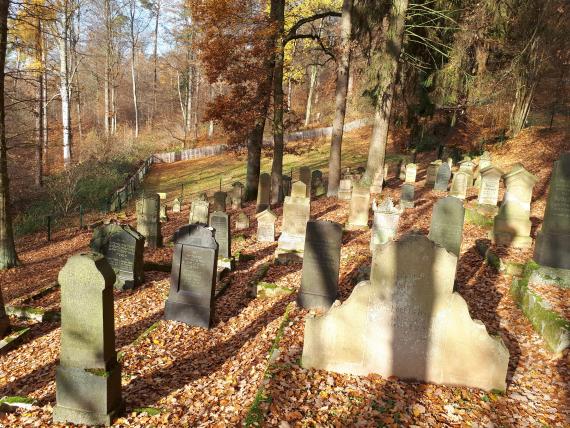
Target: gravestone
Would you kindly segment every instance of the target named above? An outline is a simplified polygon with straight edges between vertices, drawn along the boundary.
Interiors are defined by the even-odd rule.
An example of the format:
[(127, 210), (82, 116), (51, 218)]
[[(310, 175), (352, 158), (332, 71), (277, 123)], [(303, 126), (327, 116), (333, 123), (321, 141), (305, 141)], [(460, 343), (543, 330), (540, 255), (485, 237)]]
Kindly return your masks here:
[(570, 278), (570, 233), (570, 153), (565, 153), (555, 162), (550, 183), (542, 228), (537, 234), (536, 242), (533, 259), (542, 266), (558, 270), (567, 270), (560, 275), (557, 273), (556, 277)]
[(405, 183), (401, 185), (400, 204), (401, 208), (413, 208), (415, 204), (415, 186), (410, 183)]
[(241, 230), (248, 229), (250, 226), (249, 218), (248, 217), (244, 212), (240, 212), (237, 217), (235, 229), (237, 230)]
[(111, 223), (99, 227), (94, 230), (92, 239), (90, 243), (90, 248), (95, 252), (103, 254), (114, 271), (116, 276), (115, 288), (120, 290), (131, 289), (142, 284), (144, 280), (143, 257), (145, 237), (139, 233), (128, 225), (123, 225)]
[(406, 164), (405, 181), (407, 183), (415, 183), (416, 179), (417, 171), (417, 165), (413, 163)]
[(489, 152), (485, 151), (480, 157), (478, 166), (475, 172), (475, 187), (480, 188), (482, 179), (481, 174), (482, 170), (490, 166), (491, 166), (491, 156)]
[(352, 179), (350, 178), (344, 178), (340, 180), (338, 195), (338, 199), (341, 200), (350, 200), (352, 195)]
[(450, 190), (449, 195), (459, 199), (464, 200), (466, 196), (468, 185), (469, 180), (470, 182), (471, 176), (467, 171), (459, 170), (454, 175), (451, 186)]
[(158, 195), (161, 202), (166, 201), (167, 197), (167, 194), (163, 192), (158, 192), (157, 195)]
[(152, 195), (145, 195), (136, 203), (137, 221), (137, 231), (145, 237), (145, 246), (152, 248), (156, 248), (162, 246), (162, 240), (159, 217), (160, 205), (159, 195), (156, 194)]
[(179, 196), (179, 198), (175, 198), (173, 202), (172, 211), (174, 213), (179, 213), (181, 212), (181, 208), (182, 200)]
[(312, 172), (311, 181), (313, 190), (316, 197), (318, 197), (322, 196), (326, 193), (326, 189), (323, 180), (323, 176), (321, 171), (319, 170), (315, 170)]
[(336, 222), (312, 220), (307, 223), (302, 273), (301, 286), (297, 299), (298, 304), (304, 308), (311, 309), (315, 308), (328, 309), (338, 297), (338, 282), (340, 266), (340, 254), (342, 242), (342, 226)]
[(269, 208), (264, 211), (260, 213), (256, 214), (257, 224), (257, 242), (275, 242), (275, 223), (277, 219), (277, 215)]
[(481, 183), (478, 198), (479, 205), (484, 205), (496, 207), (498, 199), (501, 178), (504, 174), (504, 172), (495, 166), (490, 165), (480, 171)]
[(353, 188), (350, 205), (350, 213), (346, 227), (349, 230), (364, 229), (368, 228), (368, 223), (370, 204), (370, 191), (368, 187), (356, 183)]
[(453, 167), (453, 158), (449, 157), (447, 159), (447, 163), (450, 169)]
[(61, 287), (61, 343), (59, 363), (56, 370), (56, 405), (53, 412), (53, 422), (58, 423), (67, 423), (93, 425), (110, 425), (113, 420), (123, 409), (121, 394), (121, 368), (118, 362), (115, 347), (113, 288), (115, 277), (113, 270), (103, 255), (96, 253), (84, 253), (71, 256), (58, 275), (58, 282)]
[(299, 168), (299, 180), (303, 182), (305, 184), (306, 188), (306, 197), (310, 198), (311, 197), (312, 185), (312, 181), (311, 183), (312, 175), (311, 170), (308, 166), (304, 166)]
[(214, 315), (215, 303), (215, 288), (218, 254), (218, 244), (214, 238), (214, 233), (210, 228), (197, 224), (182, 226), (175, 234), (173, 240), (175, 247), (173, 255), (169, 297), (165, 305), (165, 319), (183, 322), (190, 325), (209, 328)]
[(430, 230), (428, 236), (430, 239), (446, 249), (453, 254), (458, 257), (460, 253), (465, 213), (463, 202), (456, 198), (450, 196), (439, 200), (434, 205), (431, 221)]
[(531, 205), (532, 193), (533, 188), (538, 178), (525, 169), (521, 163), (514, 165), (510, 172), (503, 176), (506, 188), (504, 198), (497, 214), (494, 219), (493, 231), (492, 236), (495, 243), (501, 245), (510, 246), (518, 248), (529, 248), (532, 244), (532, 239), (530, 235), (532, 224), (529, 218)]
[(290, 176), (284, 175), (282, 178), (283, 197), (290, 196), (291, 192), (292, 182), (292, 180)]
[(303, 367), (364, 376), (375, 373), (387, 379), (391, 376), (441, 384), (469, 386), (489, 390), (505, 391), (509, 353), (501, 338), (488, 335), (484, 323), (471, 319), (466, 301), (453, 288), (457, 262), (457, 257), (423, 236), (410, 234), (399, 240), (377, 248), (372, 261), (370, 281), (359, 282), (345, 303), (335, 305), (324, 315), (309, 315), (305, 323), (302, 362)]
[(431, 162), (428, 167), (426, 173), (426, 181), (425, 183), (426, 187), (434, 187), (434, 185), (436, 181), (439, 169), (442, 164), (442, 160), (437, 160), (432, 162)]
[(218, 244), (218, 267), (231, 268), (232, 261), (231, 250), (231, 237), (229, 225), (230, 225), (230, 219), (227, 213), (220, 211), (215, 211), (210, 216), (209, 223), (210, 227), (214, 229), (214, 235), (215, 239)]
[(257, 196), (256, 213), (263, 211), (269, 207), (270, 203), (271, 176), (267, 173), (262, 173), (259, 178), (258, 192)]
[(165, 222), (168, 221), (167, 210), (166, 202), (160, 204), (160, 212), (159, 217), (161, 222)]
[(206, 200), (195, 199), (191, 204), (189, 219), (189, 224), (198, 224), (207, 225), (209, 217), (209, 202)]
[(310, 198), (306, 197), (306, 186), (301, 180), (293, 184), (291, 196), (285, 198), (283, 209), (282, 232), (279, 238), (276, 253), (278, 260), (284, 261), (291, 258), (295, 259), (302, 256), (304, 248), (306, 225), (310, 217)]
[(403, 158), (400, 164), (399, 180), (405, 181), (406, 171), (406, 165), (409, 163), (407, 158)]
[(450, 177), (451, 179), (451, 169), (447, 163), (442, 163), (439, 167), (437, 171), (437, 175), (435, 181), (434, 190), (439, 191), (446, 192), (448, 188)]
[(214, 193), (213, 198), (213, 211), (218, 211), (225, 212), (226, 210), (226, 203), (228, 195), (226, 192), (220, 191), (218, 191)]
[(458, 163), (459, 165), (459, 171), (467, 172), (469, 176), (467, 180), (467, 187), (473, 187), (474, 173), (475, 164), (474, 163), (469, 157), (465, 157), (462, 161)]
[(375, 246), (384, 244), (395, 238), (397, 233), (400, 216), (400, 210), (393, 206), (392, 198), (388, 198), (379, 205), (378, 206), (374, 200), (373, 204), (373, 211), (374, 215), (370, 246), (370, 250), (374, 251)]
[(232, 209), (237, 210), (242, 208), (243, 194), (243, 186), (240, 182), (236, 182), (232, 185), (232, 189), (229, 194), (230, 201), (231, 207)]

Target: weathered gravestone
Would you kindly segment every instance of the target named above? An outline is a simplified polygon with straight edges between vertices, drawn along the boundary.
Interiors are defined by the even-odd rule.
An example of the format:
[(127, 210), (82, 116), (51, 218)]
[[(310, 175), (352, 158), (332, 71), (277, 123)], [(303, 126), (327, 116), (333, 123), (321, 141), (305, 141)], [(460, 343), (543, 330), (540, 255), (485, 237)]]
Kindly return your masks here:
[(218, 211), (225, 212), (226, 210), (226, 203), (228, 195), (226, 192), (220, 191), (218, 191), (214, 193), (213, 198), (213, 211)]
[(215, 211), (210, 216), (209, 223), (210, 227), (214, 229), (214, 237), (219, 246), (218, 249), (218, 267), (229, 268), (230, 270), (232, 266), (231, 246), (231, 237), (229, 225), (230, 221), (229, 215), (227, 213), (220, 211)]
[(240, 212), (237, 217), (236, 222), (235, 229), (237, 230), (241, 230), (246, 229), (250, 227), (250, 222), (248, 217), (244, 212)]
[(269, 208), (260, 213), (256, 214), (257, 224), (257, 242), (275, 242), (275, 223), (277, 219), (277, 215)]
[(114, 271), (116, 276), (115, 288), (120, 290), (131, 289), (142, 284), (144, 280), (143, 257), (145, 237), (139, 233), (128, 225), (123, 225), (113, 223), (101, 226), (94, 230), (92, 239), (90, 243), (90, 248), (95, 252), (103, 254)]
[(214, 233), (210, 228), (197, 224), (184, 226), (176, 232), (173, 239), (175, 246), (173, 256), (169, 296), (165, 306), (165, 319), (183, 322), (190, 325), (208, 328), (214, 315), (215, 301), (215, 288), (218, 254), (218, 244), (214, 238)]
[(315, 308), (328, 309), (336, 299), (338, 294), (338, 281), (340, 265), (340, 254), (342, 242), (342, 225), (329, 221), (318, 221), (314, 220), (307, 223), (303, 263), (301, 286), (298, 296), (297, 301), (300, 306), (308, 309)]
[(290, 176), (284, 175), (282, 178), (282, 180), (283, 198), (290, 195), (291, 194), (292, 180)]
[[(540, 265), (556, 269), (561, 269), (570, 270), (570, 153), (564, 153), (554, 165), (547, 201), (542, 228), (537, 235), (534, 253), (534, 260)], [(569, 273), (566, 273), (565, 277), (570, 278)]]
[(370, 246), (370, 250), (374, 251), (375, 246), (384, 244), (395, 238), (397, 232), (400, 216), (400, 210), (394, 206), (391, 198), (387, 198), (380, 205), (376, 205), (375, 200), (373, 203), (373, 211), (374, 215)]
[(293, 184), (291, 196), (285, 198), (283, 209), (282, 232), (278, 241), (278, 247), (276, 251), (276, 255), (280, 260), (285, 261), (290, 258), (294, 259), (301, 256), (304, 249), (305, 235), (306, 225), (310, 217), (310, 198), (306, 197), (306, 187), (303, 182), (299, 181)]
[(532, 239), (530, 235), (532, 224), (529, 218), (533, 188), (538, 178), (530, 173), (519, 163), (514, 166), (511, 171), (503, 176), (506, 188), (506, 192), (498, 213), (494, 219), (492, 238), (496, 244), (510, 246), (518, 248), (526, 248), (532, 246)]
[(378, 248), (373, 257), (370, 280), (359, 283), (344, 304), (334, 306), (323, 316), (311, 316), (306, 320), (302, 358), (303, 367), (364, 376), (375, 372), (387, 379), (391, 376), (450, 385), (461, 385), (489, 390), (505, 390), (509, 356), (508, 350), (500, 338), (490, 336), (481, 321), (471, 319), (466, 301), (453, 290), (457, 257), (423, 236), (413, 234)]
[(238, 209), (242, 208), (242, 206), (244, 195), (244, 191), (245, 187), (244, 184), (238, 181), (239, 182), (234, 182), (232, 185), (231, 196), (230, 194), (231, 198), (232, 209)]
[(463, 200), (466, 198), (467, 191), (469, 184), (468, 184), (471, 179), (470, 175), (467, 171), (459, 170), (454, 174), (449, 194), (451, 196)]
[(430, 229), (428, 237), (433, 241), (443, 247), (456, 256), (459, 256), (462, 239), (465, 211), (462, 201), (456, 198), (450, 196), (439, 200), (434, 205), (431, 221)]
[(312, 172), (311, 181), (313, 190), (316, 197), (319, 197), (325, 194), (326, 194), (326, 188), (324, 184), (322, 172), (319, 170), (315, 170)]
[(481, 183), (478, 198), (479, 205), (484, 205), (496, 207), (498, 199), (501, 178), (504, 174), (504, 172), (495, 166), (490, 165), (480, 171)]
[(434, 188), (435, 191), (440, 191), (444, 192), (448, 190), (449, 181), (451, 177), (451, 171), (450, 166), (446, 163), (442, 163), (439, 167), (437, 171)]
[(209, 217), (209, 202), (206, 200), (195, 199), (197, 200), (192, 201), (191, 206), (189, 218), (189, 224), (198, 224), (207, 225)]
[(480, 188), (482, 179), (481, 174), (482, 170), (492, 165), (491, 158), (490, 152), (486, 151), (485, 151), (481, 156), (479, 160), (478, 168), (475, 175), (475, 187), (476, 187)]
[(179, 198), (175, 198), (173, 202), (172, 211), (174, 213), (180, 213), (181, 211), (182, 199), (180, 196)]
[(473, 186), (474, 172), (475, 165), (473, 161), (468, 157), (465, 157), (462, 161), (458, 163), (459, 167), (459, 171), (467, 172), (466, 173), (470, 176), (467, 180), (467, 186), (468, 188)]
[(115, 349), (113, 289), (115, 274), (103, 255), (96, 253), (87, 253), (71, 256), (57, 277), (61, 288), (61, 346), (59, 364), (56, 371), (56, 404), (53, 414), (53, 422), (93, 425), (110, 425), (112, 421), (123, 408), (121, 396), (121, 370)]
[(348, 221), (345, 227), (349, 230), (364, 229), (368, 228), (368, 221), (370, 205), (370, 192), (369, 188), (358, 183), (353, 186), (353, 188), (350, 205), (350, 212)]
[(399, 177), (400, 180), (405, 181), (406, 171), (406, 166), (409, 162), (409, 159), (407, 158), (403, 158), (400, 164), (400, 168)]
[(416, 179), (417, 171), (417, 165), (413, 163), (410, 163), (406, 165), (405, 178), (405, 182), (408, 183), (415, 183)]
[(431, 162), (428, 167), (426, 173), (426, 180), (425, 185), (428, 187), (434, 187), (440, 166), (442, 165), (442, 161), (441, 160), (438, 160)]
[(305, 184), (306, 188), (306, 197), (310, 198), (311, 197), (312, 185), (312, 175), (311, 170), (308, 166), (304, 166), (299, 168), (299, 180)]
[(137, 220), (137, 231), (145, 237), (145, 245), (151, 248), (156, 248), (162, 246), (162, 239), (160, 227), (159, 213), (160, 209), (160, 203), (159, 196), (156, 194), (143, 196), (136, 204)]
[(352, 179), (350, 178), (344, 178), (340, 180), (338, 195), (338, 199), (341, 200), (350, 200), (352, 195)]
[(410, 183), (405, 183), (401, 185), (400, 204), (401, 208), (413, 208), (415, 204), (415, 188), (414, 184)]
[(258, 213), (267, 209), (270, 205), (271, 176), (267, 173), (262, 173), (259, 178), (259, 181), (257, 197), (256, 212)]
[(163, 204), (162, 202), (160, 206), (160, 210), (159, 217), (161, 222), (165, 222), (168, 221), (167, 210), (167, 206), (165, 201)]

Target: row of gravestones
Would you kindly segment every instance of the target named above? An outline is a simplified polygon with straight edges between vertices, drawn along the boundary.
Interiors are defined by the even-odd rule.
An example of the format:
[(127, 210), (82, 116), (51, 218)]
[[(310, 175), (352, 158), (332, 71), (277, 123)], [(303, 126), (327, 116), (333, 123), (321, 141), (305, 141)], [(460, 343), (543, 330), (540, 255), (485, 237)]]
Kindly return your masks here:
[[(390, 231), (374, 249), (370, 280), (358, 284), (344, 304), (337, 304), (342, 228), (339, 223), (307, 220), (304, 232), (302, 279), (297, 301), (304, 308), (331, 308), (325, 315), (309, 317), (306, 322), (302, 362), (304, 366), (360, 375), (371, 373), (449, 384), (504, 390), (509, 354), (501, 339), (488, 334), (483, 324), (471, 319), (466, 302), (452, 290), (462, 238), (464, 211), (462, 199), (449, 196), (435, 203), (428, 237), (412, 233), (394, 242), (396, 220), (391, 219)], [(141, 254), (143, 237), (127, 226), (109, 225), (105, 233), (96, 234), (93, 239), (106, 254), (91, 253), (72, 256), (59, 274), (61, 289), (62, 332), (60, 362), (56, 372), (57, 404), (54, 410), (54, 421), (107, 425), (122, 408), (119, 365), (116, 359), (112, 286), (122, 269), (126, 250), (119, 244), (110, 242), (110, 237), (123, 233), (122, 243), (134, 237)], [(165, 317), (209, 328), (215, 305), (215, 282), (221, 244), (219, 232), (226, 227), (229, 247), (229, 221), (211, 223), (214, 227), (197, 224), (182, 227), (175, 233), (170, 293), (165, 307)], [(535, 251), (535, 258), (539, 263), (559, 269), (568, 269), (570, 224), (570, 154), (566, 154), (555, 164), (543, 225)], [(293, 185), (292, 194), (287, 201), (306, 205), (306, 186), (302, 181)], [(375, 223), (377, 213), (401, 214), (389, 200), (382, 204), (373, 204)], [(504, 204), (512, 202), (514, 197), (510, 196)]]

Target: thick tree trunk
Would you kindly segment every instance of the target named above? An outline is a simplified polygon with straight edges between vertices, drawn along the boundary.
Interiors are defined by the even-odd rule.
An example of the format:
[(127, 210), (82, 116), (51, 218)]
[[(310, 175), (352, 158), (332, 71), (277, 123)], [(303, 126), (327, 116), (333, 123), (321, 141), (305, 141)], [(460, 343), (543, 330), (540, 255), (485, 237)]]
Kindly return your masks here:
[(392, 0), (388, 28), (382, 54), (378, 65), (381, 69), (379, 85), (375, 107), (373, 130), (370, 142), (366, 170), (363, 179), (364, 184), (371, 186), (371, 193), (377, 193), (381, 191), (383, 176), (383, 172), (390, 117), (398, 66), (403, 40), (405, 18), (409, 0)]
[[(4, 88), (5, 80), (5, 66), (8, 28), (7, 21), (9, 4), (9, 0), (0, 0), (0, 68), (1, 72), (0, 79), (0, 270), (13, 267), (18, 264), (13, 235), (12, 221), (10, 210), (9, 182), (7, 166), (7, 146), (5, 124)], [(2, 298), (0, 290), (0, 337), (3, 334), (7, 326)]]
[(261, 153), (263, 141), (263, 136), (265, 125), (265, 115), (257, 119), (255, 124), (247, 139), (247, 170), (246, 177), (245, 200), (248, 201), (255, 200), (257, 195), (261, 163)]
[(284, 48), (284, 14), (285, 4), (284, 0), (271, 0), (271, 6), (273, 15), (272, 18), (277, 22), (277, 31), (273, 80), (273, 89), (274, 111), (273, 125), (274, 141), (274, 149), (271, 176), (271, 204), (278, 204), (282, 199), (282, 177), (284, 142), (283, 109), (284, 94), (283, 89)]
[(340, 182), (341, 162), (341, 153), (347, 98), (350, 70), (351, 48), (350, 44), (352, 28), (351, 18), (352, 6), (353, 0), (344, 0), (341, 22), (341, 42), (340, 53), (337, 66), (337, 73), (335, 103), (335, 117), (334, 117), (329, 160), (329, 170), (327, 196), (337, 197)]

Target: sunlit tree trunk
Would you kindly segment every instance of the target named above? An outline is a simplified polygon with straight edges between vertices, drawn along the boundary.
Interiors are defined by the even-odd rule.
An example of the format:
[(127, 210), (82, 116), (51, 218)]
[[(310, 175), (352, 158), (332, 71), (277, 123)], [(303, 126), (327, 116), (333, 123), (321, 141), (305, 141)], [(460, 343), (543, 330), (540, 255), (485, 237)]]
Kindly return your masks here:
[(43, 45), (42, 22), (39, 16), (36, 21), (37, 28), (36, 31), (36, 56), (38, 60), (39, 69), (37, 71), (37, 91), (36, 110), (35, 114), (36, 120), (36, 145), (35, 149), (36, 165), (35, 184), (41, 187), (43, 184), (43, 152), (44, 120), (43, 116), (44, 112), (44, 99), (43, 101), (44, 89), (43, 54)]
[(150, 115), (150, 123), (152, 127), (157, 104), (157, 94), (158, 72), (158, 45), (159, 23), (161, 7), (161, 3), (160, 0), (156, 0), (154, 7), (155, 17), (155, 22), (153, 36), (153, 98), (152, 107)]

